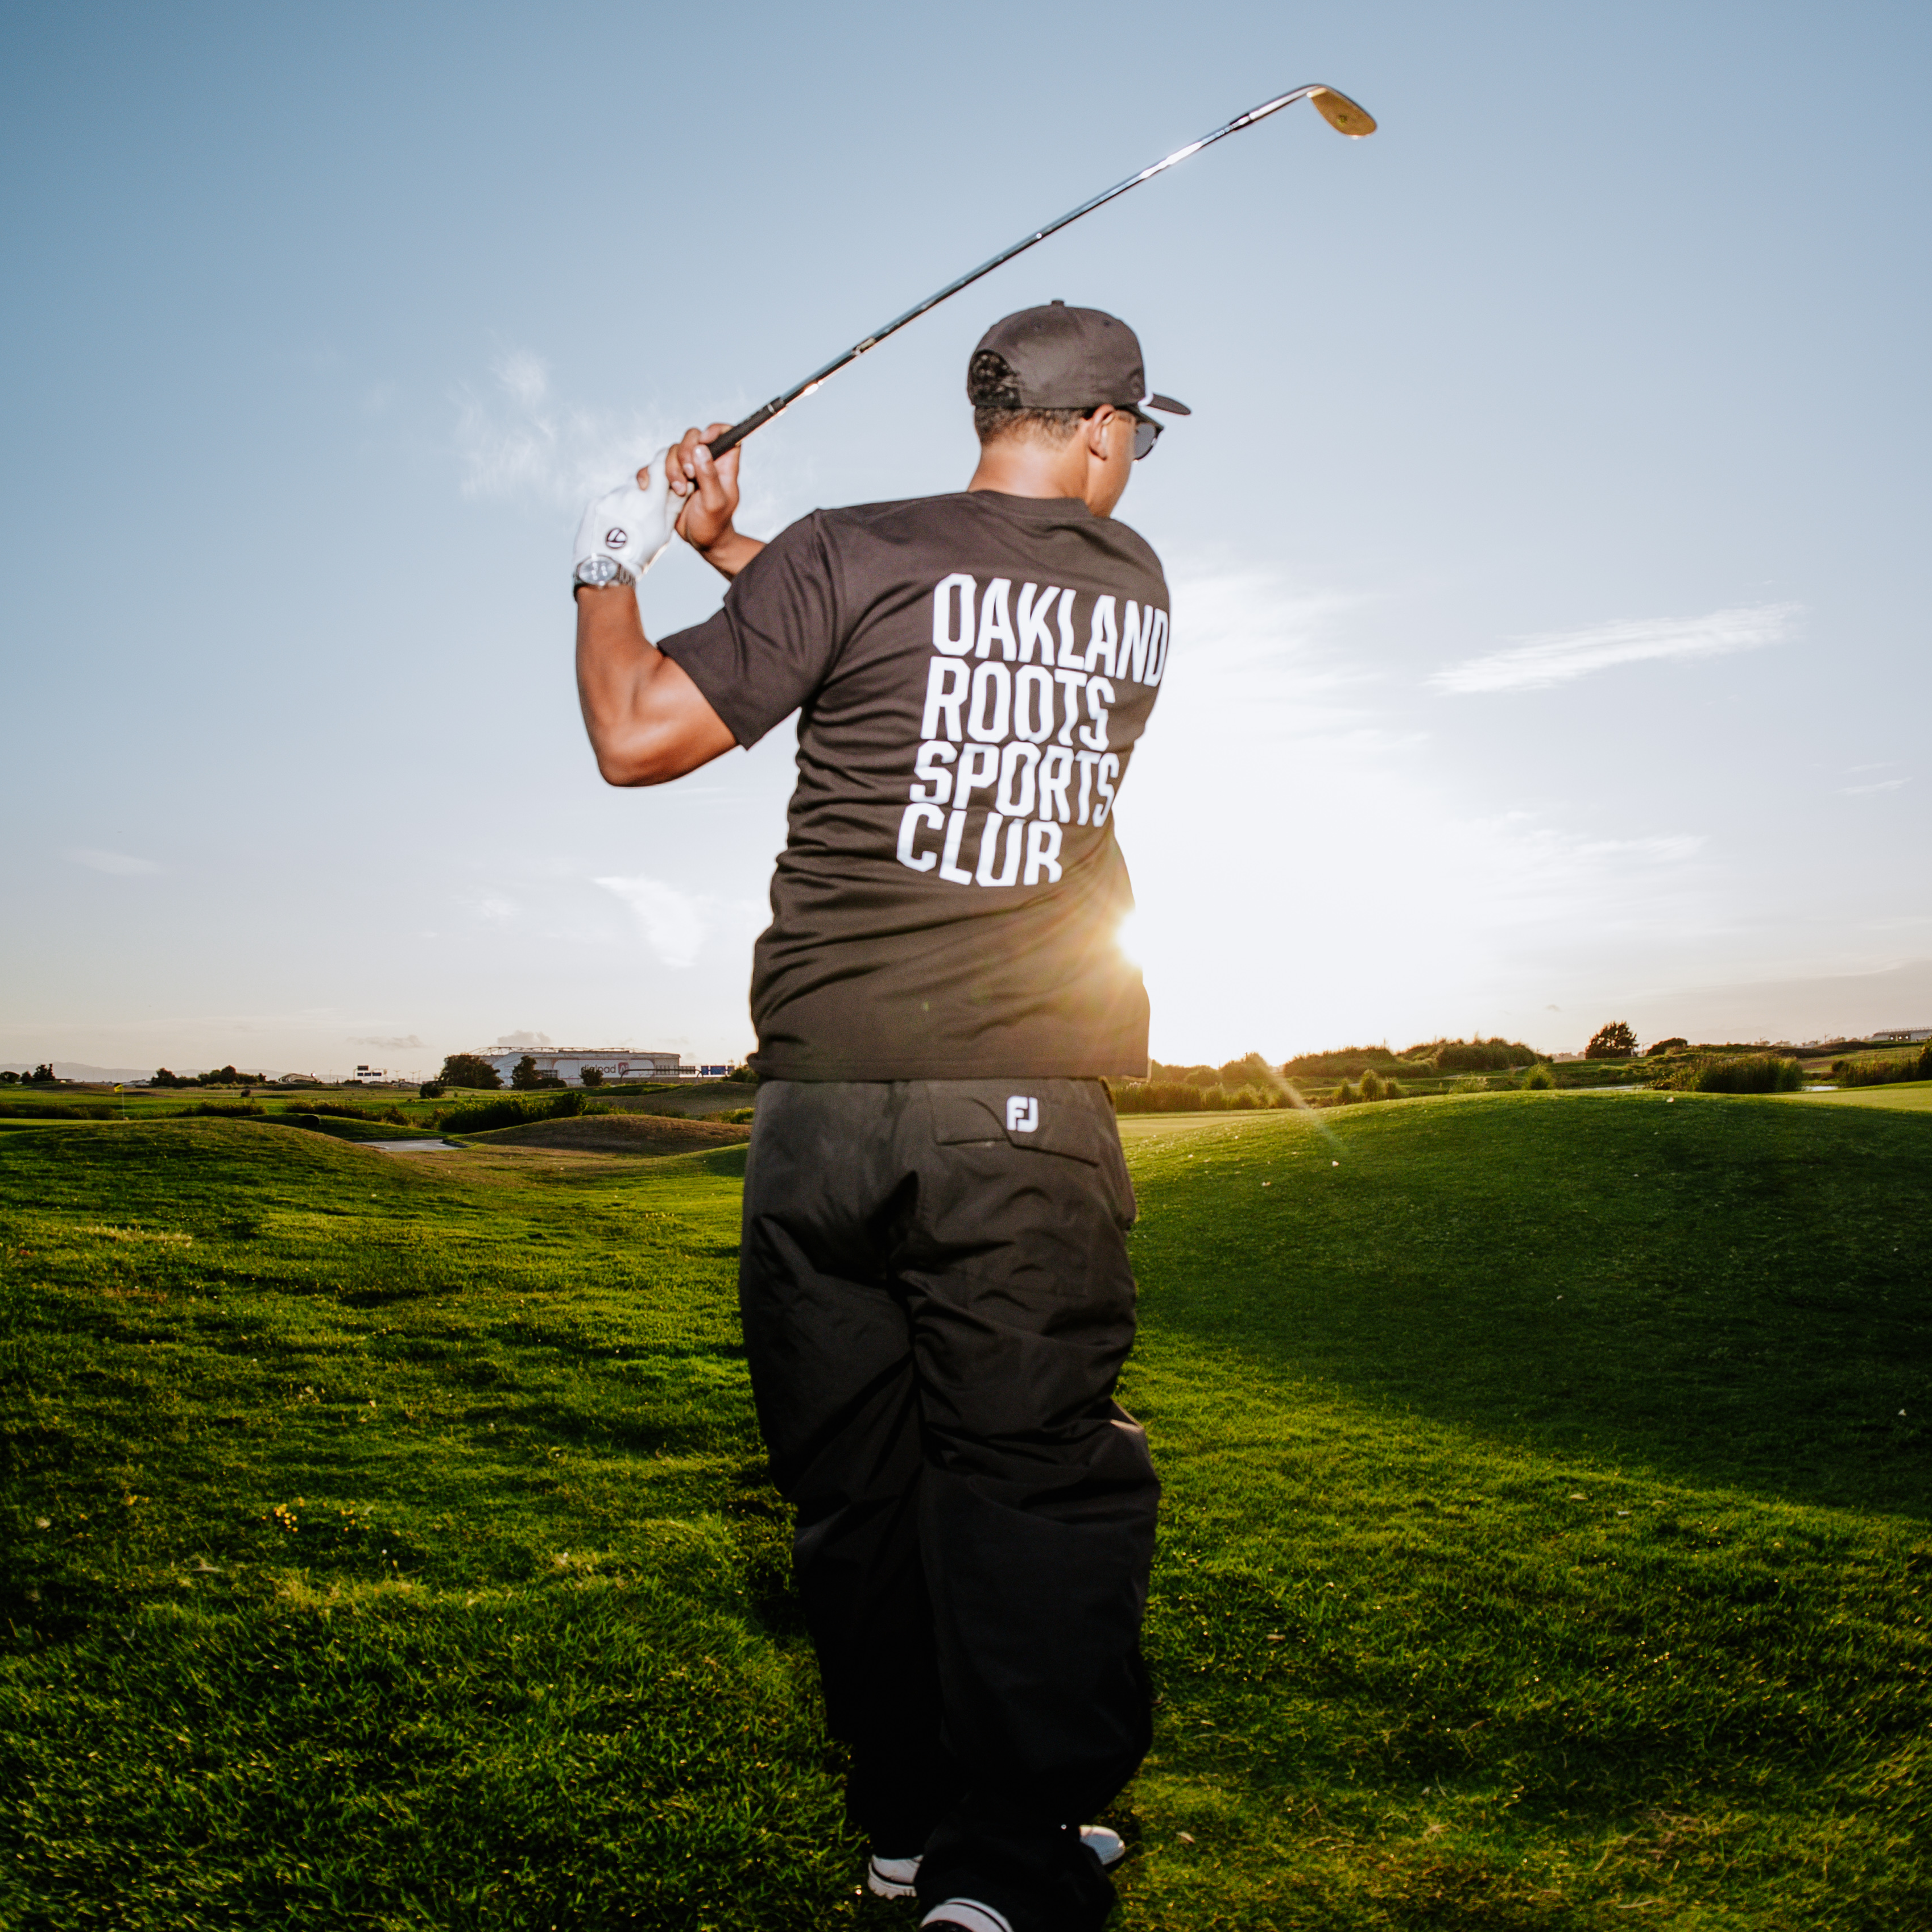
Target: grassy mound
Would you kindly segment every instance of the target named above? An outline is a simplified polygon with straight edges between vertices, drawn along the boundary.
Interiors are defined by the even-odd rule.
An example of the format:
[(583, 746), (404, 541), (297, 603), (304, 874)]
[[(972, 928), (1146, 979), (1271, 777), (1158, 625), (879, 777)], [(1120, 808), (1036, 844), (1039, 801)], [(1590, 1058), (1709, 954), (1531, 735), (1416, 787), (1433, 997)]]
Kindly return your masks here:
[[(1168, 1495), (1148, 1637), (1160, 1702), (1155, 1754), (1114, 1815), (1130, 1841), (1125, 1923), (1144, 1932), (1363, 1927), (1892, 1928), (1931, 1922), (1927, 1402), (1932, 1400), (1932, 1120), (1780, 1100), (1522, 1094), (1300, 1114), (1124, 1123), (1141, 1200), (1144, 1334), (1123, 1394), (1151, 1431)], [(641, 1166), (460, 1155), (388, 1162), (316, 1136), (188, 1120), (0, 1136), (0, 1922), (14, 1928), (770, 1928), (910, 1925), (905, 1910), (861, 1896), (786, 1570), (784, 1515), (765, 1481), (734, 1318), (737, 1147)]]
[(298, 1128), (354, 1142), (437, 1138), (434, 1131), (392, 1123), (349, 1118), (338, 1114), (307, 1112), (291, 1110), (266, 1116), (264, 1124)]
[(471, 1137), (487, 1145), (527, 1146), (566, 1150), (657, 1156), (737, 1144), (749, 1141), (750, 1126), (667, 1116), (616, 1113), (545, 1121), (497, 1130)]

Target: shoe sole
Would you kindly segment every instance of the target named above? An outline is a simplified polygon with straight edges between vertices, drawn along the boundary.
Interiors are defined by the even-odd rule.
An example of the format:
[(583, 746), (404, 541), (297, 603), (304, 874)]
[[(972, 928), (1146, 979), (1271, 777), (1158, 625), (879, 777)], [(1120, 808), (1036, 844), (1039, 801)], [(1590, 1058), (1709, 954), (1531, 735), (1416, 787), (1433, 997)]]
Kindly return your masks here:
[[(876, 1857), (868, 1861), (867, 1887), (875, 1896), (898, 1900), (916, 1896), (916, 1871), (917, 1861), (912, 1861), (915, 1867), (915, 1879), (902, 1881), (882, 1873)], [(1108, 1833), (1114, 1839), (1114, 1848), (1110, 1857), (1096, 1852), (1104, 1870), (1111, 1870), (1124, 1860), (1126, 1847), (1116, 1834)]]

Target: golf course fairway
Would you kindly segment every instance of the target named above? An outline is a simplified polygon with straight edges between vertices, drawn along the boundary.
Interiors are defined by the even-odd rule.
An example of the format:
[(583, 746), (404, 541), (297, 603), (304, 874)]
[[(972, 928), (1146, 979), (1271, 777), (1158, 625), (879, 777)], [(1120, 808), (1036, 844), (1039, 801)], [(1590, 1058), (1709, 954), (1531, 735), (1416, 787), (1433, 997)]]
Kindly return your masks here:
[[(1135, 1117), (1122, 1124), (1139, 1198), (1142, 1334), (1120, 1395), (1148, 1428), (1166, 1492), (1146, 1643), (1159, 1700), (1154, 1754), (1108, 1819), (1128, 1838), (1122, 1923), (1137, 1932), (1355, 1928), (1911, 1929), (1932, 1925), (1932, 1120), (1924, 1112), (1690, 1095), (1520, 1093), (1288, 1113)], [(23, 1128), (0, 1136), (0, 1924), (25, 1932), (340, 1926), (441, 1932), (911, 1926), (910, 1910), (863, 1895), (788, 1572), (786, 1514), (765, 1476), (737, 1336), (734, 1289), (742, 1148), (659, 1157), (501, 1145), (396, 1156), (283, 1126), (188, 1120)]]

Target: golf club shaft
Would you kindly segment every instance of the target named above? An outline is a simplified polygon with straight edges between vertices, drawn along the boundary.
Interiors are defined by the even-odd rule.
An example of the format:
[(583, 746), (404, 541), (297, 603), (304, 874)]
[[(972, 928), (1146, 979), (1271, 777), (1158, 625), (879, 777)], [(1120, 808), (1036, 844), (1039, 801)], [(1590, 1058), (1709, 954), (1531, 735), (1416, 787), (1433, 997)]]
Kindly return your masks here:
[(1299, 100), (1318, 94), (1336, 94), (1338, 91), (1312, 82), (1270, 100), (1100, 194), (1017, 242), (932, 295), (850, 348), (788, 391), (768, 402), (707, 444), (713, 458), (720, 457), (801, 398), (911, 322), (1047, 237), (1214, 143)]

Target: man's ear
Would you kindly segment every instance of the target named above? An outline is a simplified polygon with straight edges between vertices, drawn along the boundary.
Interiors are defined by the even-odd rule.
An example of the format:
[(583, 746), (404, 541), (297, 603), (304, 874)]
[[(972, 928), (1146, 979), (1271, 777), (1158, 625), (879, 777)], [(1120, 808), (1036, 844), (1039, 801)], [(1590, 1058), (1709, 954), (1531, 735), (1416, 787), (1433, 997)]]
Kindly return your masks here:
[(1118, 412), (1112, 406), (1102, 405), (1084, 421), (1083, 428), (1088, 452), (1094, 460), (1105, 463), (1108, 455), (1108, 442), (1112, 420)]

